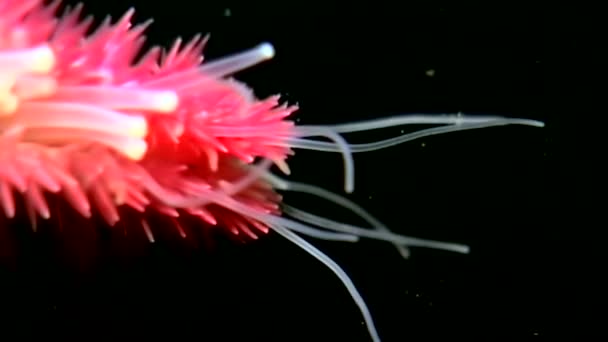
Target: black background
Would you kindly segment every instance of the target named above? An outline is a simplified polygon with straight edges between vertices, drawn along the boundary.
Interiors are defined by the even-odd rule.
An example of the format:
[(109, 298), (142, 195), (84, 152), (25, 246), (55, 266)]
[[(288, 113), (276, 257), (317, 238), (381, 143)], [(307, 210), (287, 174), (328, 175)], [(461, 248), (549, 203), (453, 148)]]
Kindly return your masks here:
[[(274, 60), (239, 74), (237, 78), (249, 84), (260, 98), (277, 93), (302, 108), (295, 115), (299, 124), (331, 124), (405, 113), (453, 113), (488, 114), (544, 120), (548, 125), (541, 129), (513, 125), (423, 139), (381, 151), (356, 156), (356, 191), (350, 196), (400, 234), (470, 244), (470, 256), (413, 248), (411, 260), (402, 260), (390, 245), (366, 241), (353, 245), (310, 240), (345, 268), (366, 300), (383, 341), (421, 341), (449, 338), (524, 340), (530, 338), (554, 337), (571, 329), (569, 316), (577, 311), (577, 294), (570, 284), (575, 260), (565, 257), (572, 227), (568, 221), (568, 176), (565, 161), (564, 121), (556, 114), (548, 113), (544, 103), (544, 40), (541, 11), (536, 8), (457, 1), (360, 2), (318, 1), (100, 1), (85, 1), (87, 13), (117, 17), (133, 6), (137, 9), (135, 21), (156, 20), (147, 33), (150, 44), (167, 46), (178, 36), (189, 38), (200, 32), (212, 34), (205, 53), (211, 59), (268, 41), (278, 50)], [(3, 321), (23, 337), (40, 336), (86, 340), (145, 339), (223, 341), (369, 341), (369, 336), (355, 305), (334, 275), (312, 257), (274, 234), (246, 246), (217, 238), (214, 249), (200, 248), (181, 253), (161, 242), (138, 251), (136, 260), (100, 259), (85, 272), (74, 270), (39, 246), (49, 242), (23, 232), (16, 266), (1, 268), (3, 312), (14, 319)], [(339, 155), (300, 151), (290, 162), (293, 180), (312, 183), (337, 192), (342, 191), (342, 167)], [(285, 202), (341, 220), (353, 220), (349, 215), (309, 197), (286, 194)], [(352, 136), (354, 142), (399, 135), (401, 128)]]

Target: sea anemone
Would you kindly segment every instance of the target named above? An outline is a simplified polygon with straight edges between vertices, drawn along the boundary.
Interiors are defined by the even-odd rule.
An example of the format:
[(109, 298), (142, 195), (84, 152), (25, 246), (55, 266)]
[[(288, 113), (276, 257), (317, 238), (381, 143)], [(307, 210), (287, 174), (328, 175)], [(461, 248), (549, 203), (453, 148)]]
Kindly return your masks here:
[[(137, 59), (144, 41), (142, 33), (150, 22), (131, 27), (132, 9), (113, 24), (109, 18), (90, 34), (92, 18), (80, 19), (82, 6), (67, 11), (58, 21), (56, 15), (60, 0), (46, 4), (39, 0), (1, 0), (0, 5), (0, 190), (0, 204), (7, 218), (15, 217), (21, 199), (34, 230), (39, 218), (50, 219), (57, 214), (49, 208), (48, 194), (53, 193), (83, 217), (101, 216), (109, 228), (128, 216), (130, 229), (142, 229), (151, 243), (155, 241), (155, 225), (149, 221), (150, 214), (164, 216), (179, 235), (187, 236), (179, 223), (186, 219), (197, 219), (202, 229), (217, 227), (235, 236), (254, 240), (271, 231), (284, 236), (329, 267), (342, 281), (361, 310), (372, 338), (379, 341), (369, 310), (348, 276), (336, 263), (296, 233), (322, 239), (353, 242), (363, 237), (391, 242), (405, 258), (412, 246), (435, 248), (467, 253), (469, 247), (457, 244), (425, 240), (394, 234), (378, 220), (348, 199), (315, 186), (285, 180), (269, 172), (272, 165), (289, 175), (288, 159), (296, 148), (342, 153), (345, 165), (345, 192), (354, 191), (354, 168), (351, 154), (376, 150), (426, 136), (464, 130), (512, 124), (543, 127), (538, 121), (487, 116), (439, 115), (409, 115), (329, 126), (300, 126), (287, 119), (298, 107), (281, 104), (278, 95), (259, 100), (247, 86), (228, 77), (234, 73), (272, 58), (275, 52), (271, 44), (265, 43), (240, 53), (203, 63), (202, 51), (207, 39), (199, 35), (187, 43), (178, 40), (166, 51), (156, 47)], [(341, 205), (367, 221), (371, 227), (359, 227), (338, 222), (284, 204), (278, 191), (306, 192)], [(431, 124), (444, 125), (381, 141), (363, 144), (348, 144), (341, 135), (409, 124)]]

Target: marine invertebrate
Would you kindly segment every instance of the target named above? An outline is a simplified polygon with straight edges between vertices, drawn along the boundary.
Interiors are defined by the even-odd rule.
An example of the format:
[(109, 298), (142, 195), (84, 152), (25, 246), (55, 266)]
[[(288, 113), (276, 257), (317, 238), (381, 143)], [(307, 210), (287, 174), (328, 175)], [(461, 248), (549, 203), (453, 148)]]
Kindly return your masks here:
[[(287, 181), (269, 172), (271, 165), (276, 165), (285, 173), (290, 173), (287, 160), (296, 148), (342, 153), (345, 164), (345, 190), (350, 193), (354, 187), (353, 153), (367, 152), (430, 135), (509, 124), (543, 126), (532, 120), (454, 115), (440, 116), (423, 115), (403, 116), (330, 126), (297, 126), (287, 118), (298, 108), (280, 104), (279, 96), (258, 100), (247, 86), (226, 77), (274, 56), (272, 45), (265, 43), (244, 52), (203, 63), (201, 55), (206, 39), (200, 36), (185, 44), (178, 40), (167, 52), (155, 47), (135, 62), (143, 42), (142, 33), (148, 23), (131, 28), (131, 10), (115, 23), (107, 20), (90, 35), (85, 35), (91, 24), (91, 19), (80, 20), (81, 6), (67, 12), (59, 21), (54, 18), (59, 0), (46, 5), (38, 0), (5, 0), (0, 3), (0, 164), (0, 203), (7, 217), (13, 217), (17, 209), (16, 197), (22, 197), (34, 229), (39, 218), (52, 219), (54, 215), (45, 196), (47, 192), (60, 194), (74, 210), (86, 217), (98, 212), (110, 227), (123, 219), (126, 212), (137, 213), (130, 229), (142, 229), (153, 243), (155, 226), (147, 219), (151, 212), (165, 216), (172, 222), (176, 232), (183, 236), (180, 221), (185, 217), (197, 217), (202, 227), (216, 226), (236, 236), (254, 239), (272, 230), (301, 247), (329, 267), (345, 285), (361, 310), (374, 340), (379, 340), (369, 310), (345, 272), (333, 261), (294, 232), (322, 239), (353, 242), (362, 237), (391, 242), (405, 258), (412, 246), (437, 248), (466, 253), (469, 247), (456, 244), (418, 239), (395, 234), (358, 206), (345, 198), (314, 186)], [(307, 192), (346, 207), (369, 222), (370, 227), (358, 227), (333, 221), (284, 204), (277, 190)], [(437, 124), (441, 126), (369, 144), (349, 145), (341, 135), (407, 124)], [(332, 142), (318, 141), (315, 137), (325, 137)]]

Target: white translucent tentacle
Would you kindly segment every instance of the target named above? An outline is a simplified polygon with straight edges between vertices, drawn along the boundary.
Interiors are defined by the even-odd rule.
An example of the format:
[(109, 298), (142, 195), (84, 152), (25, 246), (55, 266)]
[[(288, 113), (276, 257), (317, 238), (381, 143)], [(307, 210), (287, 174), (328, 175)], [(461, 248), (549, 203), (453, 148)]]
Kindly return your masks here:
[(368, 230), (368, 229), (331, 220), (284, 204), (283, 211), (291, 217), (312, 225), (326, 229), (368, 238), (387, 241), (396, 244), (400, 243), (406, 246), (431, 248), (461, 253), (468, 254), (470, 249), (468, 246), (459, 244), (436, 241), (416, 238), (394, 234), (390, 232), (385, 232), (374, 230)]
[[(535, 120), (507, 118), (492, 116), (466, 116), (460, 115), (420, 115), (400, 116), (339, 125), (319, 126), (299, 126), (295, 128), (295, 136), (287, 137), (282, 141), (277, 141), (273, 145), (294, 149), (296, 148), (327, 152), (338, 152), (342, 154), (345, 167), (345, 189), (348, 194), (354, 190), (354, 164), (351, 153), (368, 152), (386, 148), (424, 137), (441, 134), (476, 129), (516, 124), (537, 127), (543, 127), (544, 123)], [(430, 128), (375, 142), (363, 144), (348, 144), (338, 133), (350, 133), (390, 127), (395, 127), (409, 124), (449, 124), (446, 126)], [(330, 143), (307, 139), (314, 136), (323, 136), (331, 139), (335, 143)]]
[[(530, 123), (537, 123), (537, 121), (530, 120), (510, 119), (502, 119), (504, 120), (488, 121), (478, 123), (453, 125), (429, 128), (392, 138), (370, 143), (358, 144), (349, 144), (350, 151), (353, 153), (370, 152), (390, 147), (421, 138), (436, 135), (454, 132), (515, 124), (530, 124), (531, 126), (540, 127), (543, 126), (533, 125)], [(277, 145), (281, 145), (288, 146), (292, 148), (298, 148), (326, 152), (339, 152), (343, 151), (334, 144), (320, 141), (305, 139), (306, 130), (297, 138), (292, 138), (288, 139), (282, 144), (278, 143)], [(355, 131), (348, 131), (351, 133)]]
[(221, 78), (246, 69), (262, 62), (273, 58), (275, 54), (274, 47), (269, 43), (263, 43), (251, 49), (220, 58), (216, 60), (204, 63), (199, 70), (203, 75), (214, 77)]
[(363, 298), (359, 293), (351, 279), (342, 268), (329, 257), (306, 241), (287, 229), (278, 225), (271, 225), (270, 227), (276, 232), (289, 240), (322, 263), (332, 271), (336, 275), (346, 288), (361, 312), (367, 327), (368, 331), (374, 342), (380, 342), (380, 338), (378, 334), (370, 312)]
[(297, 128), (299, 134), (303, 134), (307, 136), (321, 136), (333, 140), (335, 148), (341, 153), (344, 161), (344, 187), (346, 193), (352, 193), (354, 190), (354, 163), (351, 150), (349, 145), (343, 137), (335, 131), (321, 126), (307, 126)]
[(476, 116), (460, 114), (436, 114), (432, 115), (426, 114), (414, 114), (410, 115), (400, 115), (396, 116), (350, 123), (323, 126), (339, 133), (349, 133), (374, 130), (375, 129), (394, 127), (415, 124), (421, 124), (438, 125), (436, 124), (449, 125), (477, 124), (486, 123), (492, 123), (492, 126), (517, 124), (538, 127), (544, 127), (544, 123), (536, 120), (513, 118), (509, 118), (497, 116)]
[[(289, 191), (305, 193), (321, 198), (334, 203), (350, 211), (370, 224), (375, 229), (385, 232), (391, 232), (382, 222), (369, 213), (363, 208), (349, 199), (317, 186), (296, 182), (286, 180), (269, 173), (265, 173), (264, 178), (272, 184), (277, 189), (285, 191)], [(400, 255), (405, 259), (409, 258), (410, 252), (406, 246), (394, 244)]]

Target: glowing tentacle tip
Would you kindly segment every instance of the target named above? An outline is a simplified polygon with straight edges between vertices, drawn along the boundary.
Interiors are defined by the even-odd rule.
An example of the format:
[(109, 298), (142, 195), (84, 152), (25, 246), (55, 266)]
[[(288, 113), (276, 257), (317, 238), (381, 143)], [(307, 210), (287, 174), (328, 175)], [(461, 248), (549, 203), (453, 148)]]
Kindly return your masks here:
[(55, 65), (55, 54), (49, 45), (43, 45), (42, 46), (20, 50), (7, 51), (0, 53), (0, 63), (4, 72), (10, 72), (18, 74), (30, 72), (35, 73), (45, 73), (50, 71)]
[(464, 254), (470, 254), (470, 246), (466, 245), (459, 245), (456, 249), (455, 247), (455, 251)]
[(268, 41), (257, 46), (256, 50), (258, 51), (260, 56), (264, 57), (265, 60), (268, 60), (274, 58), (276, 52), (275, 51), (274, 46), (270, 43)]
[(44, 73), (48, 72), (54, 67), (55, 63), (55, 55), (51, 48), (47, 44), (32, 51), (32, 59), (29, 71), (33, 72), (37, 72)]
[(177, 108), (179, 104), (179, 97), (175, 92), (171, 91), (158, 92), (160, 93), (155, 95), (150, 99), (152, 107), (156, 109), (159, 113), (169, 113), (174, 112)]
[(4, 116), (8, 116), (14, 113), (17, 109), (19, 105), (19, 99), (14, 95), (10, 93), (8, 93), (4, 94), (0, 93), (0, 117)]
[(138, 139), (133, 139), (126, 144), (121, 150), (121, 154), (122, 153), (128, 158), (132, 160), (138, 161), (142, 159), (146, 153), (148, 148), (147, 144), (144, 140)]
[(148, 123), (146, 119), (142, 117), (130, 117), (128, 121), (125, 121), (125, 123), (128, 127), (127, 132), (127, 136), (135, 138), (142, 138), (146, 137), (149, 131)]
[(541, 121), (533, 120), (532, 121), (532, 125), (538, 127), (545, 127), (545, 123)]
[(165, 112), (172, 112), (176, 110), (179, 104), (179, 99), (178, 95), (174, 92), (167, 92), (157, 100), (159, 104), (159, 110)]
[(229, 75), (251, 67), (267, 60), (272, 59), (275, 55), (275, 50), (272, 44), (267, 42), (259, 44), (255, 47), (245, 51), (241, 52), (209, 62), (203, 64), (200, 69), (201, 72), (209, 76), (216, 77), (225, 77)]

